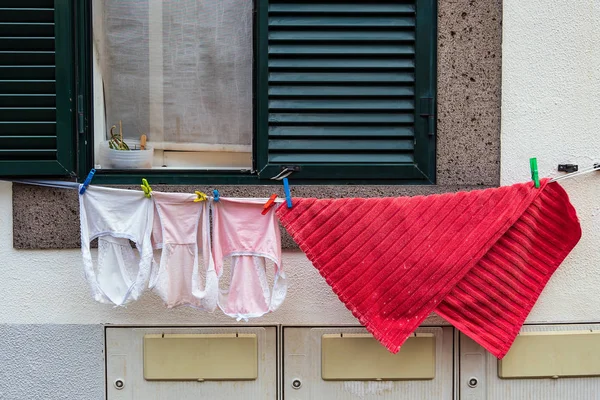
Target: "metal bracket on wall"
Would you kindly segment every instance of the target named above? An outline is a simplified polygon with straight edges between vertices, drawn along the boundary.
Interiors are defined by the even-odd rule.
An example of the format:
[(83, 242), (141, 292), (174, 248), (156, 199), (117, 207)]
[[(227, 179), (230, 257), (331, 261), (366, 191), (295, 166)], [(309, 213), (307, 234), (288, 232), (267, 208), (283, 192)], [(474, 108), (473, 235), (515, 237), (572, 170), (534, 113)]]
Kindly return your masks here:
[(579, 170), (578, 165), (574, 164), (559, 164), (558, 167), (558, 171), (561, 172), (571, 173), (576, 172)]
[(83, 100), (83, 96), (79, 95), (77, 99), (77, 118), (78, 116), (77, 125), (79, 135), (84, 133), (84, 119)]
[(297, 165), (282, 165), (281, 168), (282, 171), (290, 171), (297, 172), (301, 171), (301, 167)]
[(428, 119), (428, 124), (427, 131), (430, 136), (433, 136), (435, 133), (435, 103), (433, 97), (422, 97), (420, 100), (420, 116)]

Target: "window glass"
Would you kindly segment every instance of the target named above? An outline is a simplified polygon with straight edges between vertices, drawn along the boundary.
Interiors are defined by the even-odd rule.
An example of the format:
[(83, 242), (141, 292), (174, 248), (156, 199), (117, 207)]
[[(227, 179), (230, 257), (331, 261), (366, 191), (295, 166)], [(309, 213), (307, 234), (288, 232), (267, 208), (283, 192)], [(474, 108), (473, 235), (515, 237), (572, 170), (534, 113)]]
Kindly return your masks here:
[[(253, 3), (247, 0), (94, 0), (93, 7), (94, 64), (93, 79), (94, 85), (95, 165), (100, 168), (182, 168), (250, 169), (252, 165), (252, 111)], [(146, 151), (138, 151), (142, 134), (147, 136)], [(124, 141), (132, 151), (109, 149), (113, 147), (122, 148), (121, 133)], [(108, 144), (112, 134), (115, 139)]]

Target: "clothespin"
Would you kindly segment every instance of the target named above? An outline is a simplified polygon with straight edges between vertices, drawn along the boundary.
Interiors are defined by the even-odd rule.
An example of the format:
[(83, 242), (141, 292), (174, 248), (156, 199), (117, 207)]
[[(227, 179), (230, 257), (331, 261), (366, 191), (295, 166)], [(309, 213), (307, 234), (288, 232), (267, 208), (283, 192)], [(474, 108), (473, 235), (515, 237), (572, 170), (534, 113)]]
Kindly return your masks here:
[(536, 188), (540, 188), (540, 184), (539, 175), (538, 169), (537, 158), (531, 158), (530, 161), (531, 175)]
[(92, 168), (89, 173), (87, 177), (81, 187), (79, 191), (80, 196), (81, 195), (84, 194), (87, 189), (87, 188), (91, 182), (94, 175), (96, 171), (94, 168)]
[(199, 191), (195, 191), (195, 193), (197, 196), (196, 200), (195, 198), (194, 201), (195, 202), (200, 202), (205, 201), (209, 198), (208, 197), (205, 193)]
[(219, 194), (218, 190), (213, 190), (213, 192), (214, 202), (218, 202), (219, 200)]
[(152, 190), (148, 182), (145, 178), (143, 178), (141, 187), (143, 191), (146, 198), (151, 198), (151, 194)]
[(261, 213), (262, 215), (266, 215), (270, 209), (274, 206), (276, 198), (278, 197), (277, 194), (272, 194), (268, 200), (263, 207), (263, 211)]
[(287, 176), (286, 178), (283, 178), (284, 190), (286, 199), (287, 207), (290, 209), (293, 207), (291, 195), (289, 184)]

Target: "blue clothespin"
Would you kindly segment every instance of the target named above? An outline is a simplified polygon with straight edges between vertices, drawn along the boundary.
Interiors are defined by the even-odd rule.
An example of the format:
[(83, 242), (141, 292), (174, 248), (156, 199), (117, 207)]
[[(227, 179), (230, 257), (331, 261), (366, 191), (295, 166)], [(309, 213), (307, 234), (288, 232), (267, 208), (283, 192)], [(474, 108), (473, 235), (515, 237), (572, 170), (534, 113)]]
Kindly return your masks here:
[(292, 199), (289, 184), (287, 176), (286, 178), (283, 178), (284, 190), (286, 199), (287, 207), (291, 209), (293, 205), (292, 203)]
[(219, 200), (219, 194), (218, 190), (213, 190), (213, 192), (214, 202), (218, 202)]
[(540, 184), (539, 175), (538, 169), (537, 158), (531, 158), (530, 160), (531, 176), (536, 188), (540, 188)]
[(95, 169), (91, 169), (91, 170), (88, 175), (81, 187), (79, 193), (80, 195), (84, 194), (92, 179), (96, 171)]

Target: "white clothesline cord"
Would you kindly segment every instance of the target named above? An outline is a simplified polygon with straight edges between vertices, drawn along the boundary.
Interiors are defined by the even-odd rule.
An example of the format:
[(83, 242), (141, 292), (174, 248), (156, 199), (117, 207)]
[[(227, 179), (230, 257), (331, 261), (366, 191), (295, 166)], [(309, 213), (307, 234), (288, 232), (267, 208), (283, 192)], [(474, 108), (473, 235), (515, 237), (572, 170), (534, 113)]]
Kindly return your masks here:
[[(8, 180), (0, 179), (1, 180), (16, 183), (64, 189), (79, 189), (81, 183), (64, 181), (40, 180)], [(555, 182), (572, 178), (585, 175), (596, 171), (600, 171), (600, 164), (595, 164), (594, 166), (572, 173), (550, 179), (550, 182)], [(285, 168), (280, 174), (270, 179), (275, 180), (280, 180), (292, 174), (294, 171)], [(276, 202), (283, 201), (279, 197)], [(208, 198), (214, 199), (212, 196)]]
[[(0, 181), (4, 181), (23, 184), (32, 185), (55, 188), (64, 189), (74, 189), (78, 190), (80, 186), (80, 183), (64, 181), (40, 180), (8, 180), (0, 179)], [(265, 202), (269, 200), (269, 198), (233, 198), (239, 200), (248, 200), (263, 201)], [(285, 201), (285, 198), (279, 197), (275, 199), (275, 203), (281, 203)], [(214, 200), (214, 197), (210, 196), (207, 196), (208, 199)], [(140, 194), (143, 194), (144, 192), (140, 190)], [(124, 190), (130, 190), (128, 189), (121, 189)]]
[(596, 164), (595, 166), (576, 172), (557, 177), (554, 178), (549, 181), (552, 182), (556, 182), (562, 180), (573, 178), (579, 176), (585, 175), (596, 171), (600, 171), (600, 164)]
[(32, 185), (48, 187), (54, 188), (69, 189), (79, 189), (81, 183), (64, 181), (40, 180), (3, 180), (9, 182), (16, 183)]
[(288, 168), (286, 168), (283, 170), (277, 175), (269, 179), (274, 180), (282, 180), (285, 178), (289, 177), (294, 171)]

